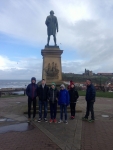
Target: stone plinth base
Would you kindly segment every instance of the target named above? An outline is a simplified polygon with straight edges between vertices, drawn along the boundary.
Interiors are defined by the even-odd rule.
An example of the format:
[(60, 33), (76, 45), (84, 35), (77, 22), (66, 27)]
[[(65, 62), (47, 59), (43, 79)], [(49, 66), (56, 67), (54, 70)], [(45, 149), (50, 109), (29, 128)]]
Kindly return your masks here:
[(43, 62), (42, 75), (42, 79), (45, 79), (46, 80), (46, 84), (49, 85), (53, 82), (54, 82), (58, 85), (60, 85), (62, 82), (62, 74), (61, 59), (61, 55), (63, 52), (63, 50), (60, 50), (59, 46), (45, 46), (45, 49), (41, 50), (41, 53), (43, 57)]

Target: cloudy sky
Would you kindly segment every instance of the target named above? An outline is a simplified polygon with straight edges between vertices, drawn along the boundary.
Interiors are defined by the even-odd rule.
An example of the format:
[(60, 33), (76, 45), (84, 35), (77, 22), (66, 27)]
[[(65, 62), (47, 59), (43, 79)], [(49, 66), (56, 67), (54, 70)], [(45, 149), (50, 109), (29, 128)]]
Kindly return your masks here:
[[(113, 72), (113, 0), (56, 0), (6, 0), (0, 0), (0, 79), (28, 79), (34, 76), (38, 79), (41, 79), (42, 69), (42, 61), (41, 51), (45, 46), (47, 42), (47, 37), (45, 21), (46, 18), (49, 14), (50, 10), (54, 10), (55, 14), (57, 17), (59, 25), (59, 31), (56, 36), (57, 36), (57, 43), (60, 47), (61, 50), (64, 50), (62, 57), (62, 68), (63, 72), (84, 73), (85, 68), (91, 70), (96, 73), (101, 72)], [(51, 40), (50, 44), (53, 45), (53, 39), (51, 36)]]

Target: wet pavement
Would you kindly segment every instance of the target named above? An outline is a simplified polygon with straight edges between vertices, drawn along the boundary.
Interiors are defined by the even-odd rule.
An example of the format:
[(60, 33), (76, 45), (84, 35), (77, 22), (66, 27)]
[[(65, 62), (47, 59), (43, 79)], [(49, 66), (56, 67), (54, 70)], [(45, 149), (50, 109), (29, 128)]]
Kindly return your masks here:
[(8, 121), (15, 121), (13, 119), (7, 118), (0, 118), (0, 122), (6, 121), (10, 122)]
[(34, 129), (34, 126), (30, 124), (26, 123), (22, 123), (18, 124), (11, 125), (0, 127), (0, 133), (3, 133), (15, 131), (16, 133), (16, 131), (21, 132)]
[[(25, 123), (27, 122), (27, 118), (23, 113), (27, 106), (27, 97), (23, 96), (25, 97), (5, 98), (0, 98), (0, 120), (1, 118), (0, 125), (0, 150), (61, 150), (61, 148), (55, 143), (39, 129), (32, 123), (34, 122), (29, 123)], [(21, 103), (18, 103), (19, 102)], [(12, 120), (14, 121), (11, 121)]]

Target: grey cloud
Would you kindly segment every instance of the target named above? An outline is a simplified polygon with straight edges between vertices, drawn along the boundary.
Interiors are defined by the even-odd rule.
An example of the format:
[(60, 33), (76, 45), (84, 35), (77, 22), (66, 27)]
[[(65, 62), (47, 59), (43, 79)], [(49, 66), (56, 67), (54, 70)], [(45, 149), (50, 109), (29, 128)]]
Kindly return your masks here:
[(8, 77), (11, 79), (29, 79), (33, 76), (34, 76), (38, 79), (41, 79), (41, 66), (40, 68), (32, 69), (21, 69), (23, 70), (19, 69), (16, 69), (14, 68), (6, 70), (2, 71), (4, 70), (0, 70), (0, 78), (3, 79), (8, 79)]
[(17, 65), (17, 62), (13, 61), (12, 63), (12, 61), (8, 59), (8, 62), (7, 59), (8, 58), (0, 57), (3, 58), (3, 62), (7, 61), (5, 62), (7, 62), (7, 67), (5, 70), (4, 67), (0, 66), (0, 78), (3, 79), (8, 79), (8, 77), (11, 79), (28, 79), (32, 77), (33, 76), (34, 76), (38, 79), (41, 79), (42, 69), (42, 61), (38, 58), (28, 58), (20, 59), (20, 62), (19, 60)]

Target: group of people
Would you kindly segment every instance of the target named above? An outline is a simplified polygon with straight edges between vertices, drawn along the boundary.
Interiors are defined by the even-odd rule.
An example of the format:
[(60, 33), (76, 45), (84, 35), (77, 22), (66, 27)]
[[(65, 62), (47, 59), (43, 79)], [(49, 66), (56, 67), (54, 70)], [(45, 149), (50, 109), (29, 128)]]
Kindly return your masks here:
[[(46, 84), (46, 83), (45, 79), (42, 79), (41, 84), (39, 87), (36, 83), (36, 78), (34, 77), (31, 78), (31, 83), (27, 86), (26, 91), (26, 93), (28, 97), (28, 122), (32, 121), (31, 120), (31, 105), (33, 102), (33, 120), (36, 121), (41, 122), (43, 118), (45, 122), (48, 122), (47, 116), (48, 108), (48, 102), (50, 106), (50, 118), (49, 123), (57, 123), (56, 117), (57, 113), (57, 105), (60, 105), (60, 118), (58, 122), (59, 123), (63, 122), (63, 121), (67, 124), (68, 124), (67, 113), (67, 106), (70, 105), (70, 111), (71, 115), (70, 118), (73, 119), (75, 118), (76, 106), (77, 99), (79, 98), (79, 95), (77, 91), (73, 82), (71, 80), (70, 82), (70, 86), (69, 84), (68, 89), (66, 89), (64, 84), (61, 84), (60, 89), (61, 90), (58, 90), (55, 83), (51, 83), (51, 87), (49, 88)], [(85, 117), (81, 118), (84, 120), (88, 120), (89, 113), (91, 110), (91, 120), (88, 121), (93, 122), (94, 120), (94, 112), (93, 107), (95, 100), (95, 89), (90, 80), (87, 80), (86, 82), (87, 86), (86, 95), (87, 106), (86, 113)], [(36, 117), (36, 99), (37, 95), (39, 99), (39, 117), (37, 121)], [(44, 107), (44, 114), (42, 114), (42, 110)], [(64, 121), (63, 119), (64, 116)]]
[[(26, 89), (26, 93), (28, 97), (28, 122), (32, 121), (31, 120), (31, 105), (33, 102), (33, 120), (36, 121), (37, 121), (36, 117), (36, 98), (38, 95), (39, 101), (39, 115), (38, 122), (41, 122), (44, 117), (44, 121), (47, 122), (48, 103), (49, 103), (50, 107), (50, 121), (48, 122), (53, 123), (51, 122), (57, 123), (56, 117), (57, 113), (57, 105), (60, 105), (60, 120), (57, 122), (59, 123), (63, 122), (63, 112), (64, 114), (64, 121), (66, 124), (68, 123), (67, 118), (67, 107), (70, 103), (71, 115), (71, 119), (74, 119), (75, 117), (75, 110), (76, 102), (79, 96), (77, 90), (76, 92), (74, 83), (71, 83), (69, 90), (66, 90), (65, 86), (63, 83), (60, 87), (60, 92), (57, 88), (55, 83), (51, 83), (51, 87), (49, 88), (46, 84), (46, 83), (45, 79), (42, 79), (41, 84), (39, 87), (36, 83), (36, 79), (37, 78), (33, 77), (31, 79), (31, 84), (28, 85)], [(42, 117), (42, 110), (44, 106), (44, 113)]]

